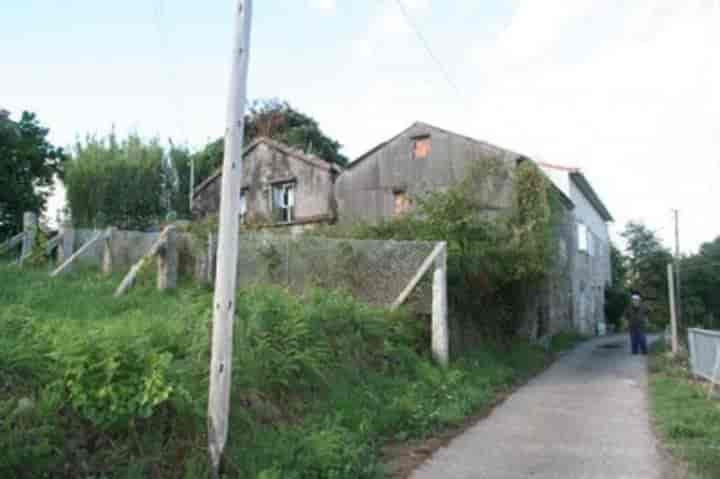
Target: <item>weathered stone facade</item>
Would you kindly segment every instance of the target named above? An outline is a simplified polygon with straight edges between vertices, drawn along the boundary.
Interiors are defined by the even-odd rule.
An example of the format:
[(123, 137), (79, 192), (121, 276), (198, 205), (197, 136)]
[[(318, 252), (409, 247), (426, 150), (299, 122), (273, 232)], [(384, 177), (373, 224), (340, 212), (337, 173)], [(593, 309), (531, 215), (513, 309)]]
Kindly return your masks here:
[[(245, 223), (272, 228), (280, 228), (295, 232), (306, 229), (318, 224), (333, 222), (336, 217), (336, 211), (333, 193), (333, 185), (340, 170), (337, 166), (312, 155), (309, 155), (280, 143), (266, 138), (259, 138), (248, 145), (243, 155), (243, 182), (241, 186), (241, 197), (237, 200), (244, 204), (244, 219)], [(193, 213), (196, 218), (219, 212), (221, 180), (221, 171), (217, 172), (197, 186), (194, 194)]]
[(575, 240), (574, 247), (570, 250), (572, 258), (572, 275), (573, 323), (576, 329), (587, 334), (592, 334), (596, 331), (598, 323), (605, 321), (604, 307), (605, 303), (605, 286), (611, 282), (610, 243), (608, 223), (612, 218), (608, 211), (581, 172), (577, 169), (542, 163), (540, 165), (556, 185), (570, 197), (575, 206), (572, 217)]
[[(512, 173), (522, 156), (490, 144), (449, 132), (433, 126), (418, 122), (390, 140), (379, 145), (356, 160), (338, 178), (335, 189), (340, 222), (350, 222), (354, 220), (375, 221), (392, 217), (407, 210), (407, 202), (403, 196), (412, 197), (426, 192), (445, 188), (463, 179), (471, 165), (477, 164), (482, 160), (499, 160), (505, 171), (492, 182), (478, 192), (487, 208), (500, 210), (509, 207), (512, 201)], [(419, 156), (416, 151), (418, 141), (422, 142)]]
[[(338, 178), (335, 187), (340, 223), (360, 220), (374, 222), (401, 214), (408, 208), (405, 197), (397, 198), (400, 193), (411, 197), (435, 190), (441, 190), (464, 179), (472, 166), (484, 160), (496, 160), (500, 168), (477, 193), (488, 211), (505, 211), (513, 205), (514, 171), (518, 164), (529, 159), (517, 153), (423, 123), (415, 123), (405, 131), (371, 150), (350, 165)], [(552, 272), (544, 283), (534, 291), (530, 291), (524, 305), (524, 333), (532, 337), (542, 337), (571, 328), (573, 324), (572, 277), (574, 269), (575, 228), (573, 218), (573, 204), (564, 192), (557, 190), (561, 198), (562, 210), (556, 233), (558, 253)], [(454, 338), (455, 343), (464, 338)]]

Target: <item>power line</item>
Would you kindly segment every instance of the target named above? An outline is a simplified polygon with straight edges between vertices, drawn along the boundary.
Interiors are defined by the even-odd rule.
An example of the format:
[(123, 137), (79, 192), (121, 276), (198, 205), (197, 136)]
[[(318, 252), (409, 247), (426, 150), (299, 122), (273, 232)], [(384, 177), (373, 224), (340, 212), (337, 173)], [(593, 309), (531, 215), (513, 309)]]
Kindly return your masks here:
[(403, 16), (422, 44), (427, 53), (436, 64), (443, 75), (446, 81), (456, 93), (460, 97), (462, 97), (461, 91), (450, 75), (448, 71), (438, 57), (434, 53), (429, 43), (424, 36), (418, 26), (413, 20), (409, 14), (402, 1), (403, 0), (395, 0)]

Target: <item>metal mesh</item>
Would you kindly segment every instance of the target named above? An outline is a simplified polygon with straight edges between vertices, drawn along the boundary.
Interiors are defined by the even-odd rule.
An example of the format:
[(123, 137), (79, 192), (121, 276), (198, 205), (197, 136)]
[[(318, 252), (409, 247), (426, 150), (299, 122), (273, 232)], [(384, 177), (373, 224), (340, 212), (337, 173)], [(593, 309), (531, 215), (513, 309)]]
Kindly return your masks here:
[[(335, 239), (305, 235), (296, 237), (264, 234), (243, 234), (240, 239), (238, 281), (240, 287), (256, 283), (268, 283), (279, 284), (299, 293), (312, 286), (344, 289), (360, 300), (377, 305), (390, 305), (400, 294), (435, 247), (433, 242)], [(423, 281), (411, 297), (409, 301), (417, 311), (426, 312), (431, 311), (431, 298), (428, 281)]]

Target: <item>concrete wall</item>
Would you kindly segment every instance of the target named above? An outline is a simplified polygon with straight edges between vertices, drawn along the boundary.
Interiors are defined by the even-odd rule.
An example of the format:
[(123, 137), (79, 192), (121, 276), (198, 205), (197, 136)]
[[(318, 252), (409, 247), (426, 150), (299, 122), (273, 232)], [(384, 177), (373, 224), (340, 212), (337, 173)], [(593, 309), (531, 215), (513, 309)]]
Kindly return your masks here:
[[(412, 197), (434, 190), (440, 190), (462, 180), (466, 175), (471, 164), (478, 164), (482, 160), (501, 160), (506, 170), (504, 175), (494, 179), (477, 191), (489, 209), (501, 209), (509, 207), (512, 201), (512, 173), (519, 155), (488, 144), (418, 122), (380, 147), (358, 160), (342, 173), (336, 182), (335, 191), (340, 222), (360, 220), (375, 222), (384, 218), (392, 218), (394, 211), (394, 192), (401, 191)], [(427, 158), (414, 158), (412, 152), (414, 137), (429, 135), (431, 142), (431, 152)]]
[(585, 224), (592, 235), (592, 255), (587, 252), (579, 251), (576, 245), (574, 249), (575, 256), (573, 278), (574, 314), (576, 327), (581, 331), (590, 334), (594, 332), (597, 323), (604, 320), (604, 287), (611, 280), (610, 255), (610, 241), (607, 223), (574, 182), (570, 180), (570, 196), (575, 205), (574, 216), (575, 222)]
[[(307, 156), (288, 147), (277, 145), (270, 141), (259, 141), (245, 153), (243, 164), (243, 182), (241, 186), (246, 194), (248, 222), (270, 223), (271, 214), (270, 201), (271, 184), (286, 181), (295, 181), (295, 194), (294, 223), (298, 224), (332, 220), (335, 215), (333, 192), (334, 173), (328, 164), (317, 158), (311, 157), (309, 162), (300, 158)], [(197, 217), (219, 212), (221, 178), (219, 174), (210, 182), (203, 186), (196, 194), (194, 202), (194, 213)]]

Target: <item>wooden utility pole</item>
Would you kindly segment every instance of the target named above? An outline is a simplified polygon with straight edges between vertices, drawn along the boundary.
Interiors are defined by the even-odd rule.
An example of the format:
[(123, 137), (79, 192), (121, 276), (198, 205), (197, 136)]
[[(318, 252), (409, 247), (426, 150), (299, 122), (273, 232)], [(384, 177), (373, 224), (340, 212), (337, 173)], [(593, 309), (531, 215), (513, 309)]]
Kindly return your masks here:
[(242, 172), (241, 164), (243, 148), (244, 119), (251, 21), (252, 0), (238, 0), (235, 15), (235, 28), (232, 53), (232, 61), (222, 175), (216, 274), (213, 312), (208, 411), (208, 444), (213, 476), (219, 477), (220, 464), (227, 440), (232, 372), (233, 325), (235, 306), (239, 239), (239, 206)]
[(675, 269), (676, 295), (676, 305), (677, 307), (676, 314), (678, 322), (682, 324), (682, 311), (681, 288), (680, 265), (679, 221), (679, 210), (675, 209), (673, 211), (674, 215), (675, 245)]
[(670, 306), (672, 345), (672, 352), (675, 356), (678, 352), (678, 343), (677, 320), (675, 297), (675, 287), (674, 289), (675, 278), (673, 272), (673, 266), (671, 262), (667, 266), (667, 271), (670, 305)]
[(194, 191), (195, 174), (194, 173), (194, 159), (192, 154), (189, 159), (190, 163), (189, 182), (189, 206), (190, 216), (192, 217)]

